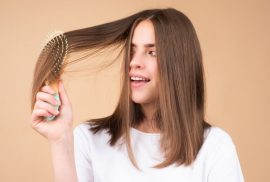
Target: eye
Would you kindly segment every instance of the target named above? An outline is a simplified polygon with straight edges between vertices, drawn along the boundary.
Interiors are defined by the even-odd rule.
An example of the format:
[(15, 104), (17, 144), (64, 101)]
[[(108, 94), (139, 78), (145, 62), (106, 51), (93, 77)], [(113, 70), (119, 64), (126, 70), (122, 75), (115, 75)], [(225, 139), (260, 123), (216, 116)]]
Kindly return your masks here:
[(156, 51), (149, 51), (150, 54), (155, 57), (156, 55)]

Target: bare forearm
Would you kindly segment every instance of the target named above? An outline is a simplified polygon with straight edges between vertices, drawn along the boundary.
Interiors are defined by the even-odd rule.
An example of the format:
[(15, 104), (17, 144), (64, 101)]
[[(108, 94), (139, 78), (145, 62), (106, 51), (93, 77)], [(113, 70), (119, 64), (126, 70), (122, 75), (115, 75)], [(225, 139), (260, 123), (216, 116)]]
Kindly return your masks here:
[(56, 142), (50, 142), (52, 158), (54, 173), (55, 182), (78, 182), (77, 177), (75, 163), (74, 155), (73, 134), (74, 133), (70, 132), (64, 138), (63, 140)]

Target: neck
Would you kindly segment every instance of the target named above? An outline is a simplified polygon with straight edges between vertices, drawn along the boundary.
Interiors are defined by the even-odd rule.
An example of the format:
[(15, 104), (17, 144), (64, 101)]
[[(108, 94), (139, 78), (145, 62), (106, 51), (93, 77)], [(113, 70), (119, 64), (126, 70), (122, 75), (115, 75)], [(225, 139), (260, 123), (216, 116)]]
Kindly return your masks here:
[(145, 117), (143, 121), (138, 127), (138, 129), (144, 132), (151, 133), (158, 133), (159, 131), (159, 130), (156, 126), (156, 121), (154, 117), (155, 111), (156, 109), (154, 104), (141, 104), (141, 107), (143, 112), (145, 116)]

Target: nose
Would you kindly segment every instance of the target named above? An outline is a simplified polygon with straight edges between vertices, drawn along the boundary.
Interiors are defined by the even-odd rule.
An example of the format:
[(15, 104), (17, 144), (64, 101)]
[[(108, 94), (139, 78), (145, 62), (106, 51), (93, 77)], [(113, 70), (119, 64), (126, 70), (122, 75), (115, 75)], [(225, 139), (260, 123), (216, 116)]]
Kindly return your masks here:
[(139, 55), (141, 54), (136, 54), (136, 52), (131, 59), (130, 64), (130, 68), (133, 69), (142, 69), (144, 67), (143, 60), (144, 59), (143, 56)]

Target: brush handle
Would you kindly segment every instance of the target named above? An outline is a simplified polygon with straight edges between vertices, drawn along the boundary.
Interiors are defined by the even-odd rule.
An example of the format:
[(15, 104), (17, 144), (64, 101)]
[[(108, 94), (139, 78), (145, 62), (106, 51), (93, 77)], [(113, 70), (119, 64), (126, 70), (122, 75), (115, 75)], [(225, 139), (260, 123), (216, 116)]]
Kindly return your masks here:
[[(53, 96), (58, 102), (60, 100), (59, 95), (58, 93), (54, 93)], [(49, 117), (46, 117), (47, 122), (48, 121), (51, 121), (55, 119), (55, 116), (53, 115)], [(61, 106), (57, 105), (51, 105), (53, 106), (55, 110), (59, 110), (59, 107)]]

